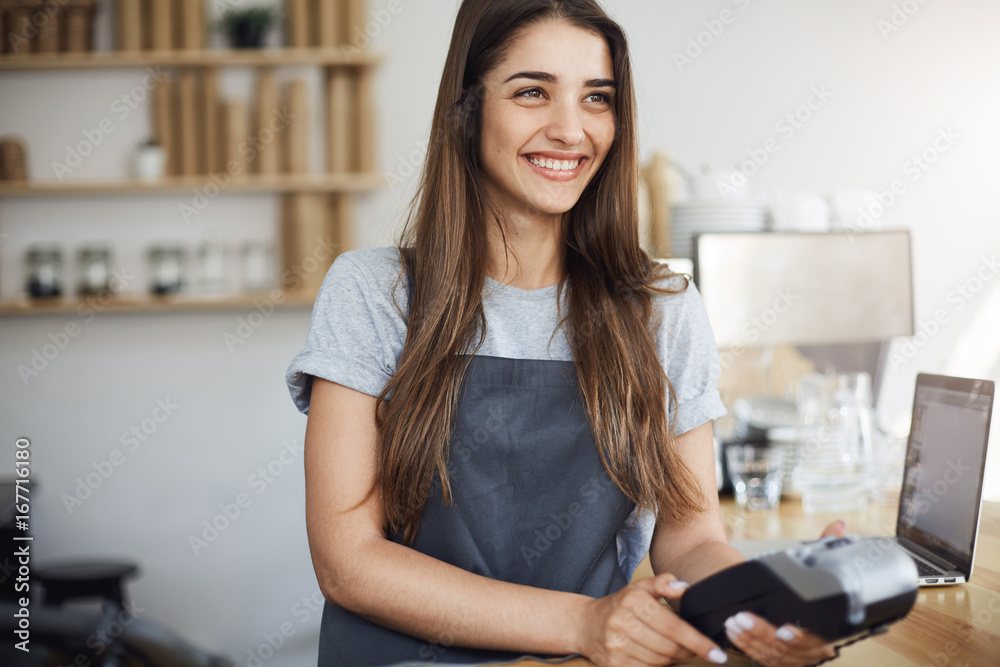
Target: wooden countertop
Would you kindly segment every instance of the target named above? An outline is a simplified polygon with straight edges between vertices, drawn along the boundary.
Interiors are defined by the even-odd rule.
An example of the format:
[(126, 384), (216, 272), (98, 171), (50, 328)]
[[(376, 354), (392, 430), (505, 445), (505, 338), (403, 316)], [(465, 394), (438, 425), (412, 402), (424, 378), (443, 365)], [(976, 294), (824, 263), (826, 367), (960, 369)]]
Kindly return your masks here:
[[(833, 663), (861, 667), (985, 667), (1000, 665), (1000, 502), (983, 502), (980, 524), (980, 534), (971, 582), (963, 585), (921, 588), (914, 608), (905, 619), (891, 626), (888, 633), (842, 649), (841, 659)], [(761, 512), (742, 511), (729, 500), (723, 502), (723, 512), (730, 539), (816, 538), (831, 517), (827, 515), (806, 515), (798, 501), (785, 501), (777, 510)], [(866, 535), (890, 535), (895, 533), (896, 507), (873, 506), (864, 512), (839, 516), (847, 522), (848, 532)], [(744, 666), (753, 664), (747, 657), (731, 652), (728, 665)], [(584, 667), (592, 665), (587, 659), (577, 658), (557, 664), (567, 667)], [(551, 665), (551, 663), (526, 660), (515, 663), (516, 667)], [(636, 579), (652, 575), (646, 560), (636, 574)], [(712, 664), (699, 659), (677, 664), (694, 665)]]

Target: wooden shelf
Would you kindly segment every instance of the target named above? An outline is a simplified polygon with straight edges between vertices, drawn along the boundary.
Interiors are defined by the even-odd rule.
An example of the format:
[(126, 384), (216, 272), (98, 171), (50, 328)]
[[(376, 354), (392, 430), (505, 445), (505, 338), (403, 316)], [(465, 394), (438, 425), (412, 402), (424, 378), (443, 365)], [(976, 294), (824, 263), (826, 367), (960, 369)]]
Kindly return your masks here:
[(257, 303), (266, 302), (278, 309), (292, 309), (311, 308), (315, 302), (316, 294), (287, 293), (280, 304), (276, 303), (270, 291), (261, 293), (220, 296), (207, 296), (182, 294), (159, 297), (155, 296), (132, 295), (116, 296), (110, 301), (93, 297), (30, 300), (26, 299), (0, 301), (0, 317), (81, 314), (97, 313), (114, 312), (122, 313), (135, 312), (154, 312), (240, 310), (256, 309)]
[[(153, 182), (129, 178), (123, 180), (45, 179), (0, 182), (0, 200), (16, 198), (177, 195), (189, 202), (195, 192), (209, 198), (238, 193), (283, 194), (278, 224), (283, 266), (295, 266), (302, 258), (286, 249), (293, 241), (310, 253), (309, 234), (329, 234), (340, 248), (352, 247), (352, 195), (384, 188), (385, 181), (374, 160), (373, 68), (383, 60), (383, 53), (343, 46), (261, 49), (216, 49), (0, 54), (0, 72), (70, 71), (84, 76), (88, 70), (162, 68), (171, 70), (162, 85), (156, 86), (150, 107), (152, 136), (170, 148), (170, 172), (190, 174), (197, 170), (208, 174), (168, 176)], [(275, 167), (252, 166), (254, 172), (232, 177), (222, 169), (224, 156), (237, 156), (236, 143), (258, 134), (261, 109), (275, 106), (281, 98), (270, 67), (297, 66), (320, 68), (320, 115), (324, 123), (327, 158), (336, 157), (337, 162), (327, 162), (329, 173), (305, 174), (300, 161), (289, 160), (288, 174), (273, 174)], [(278, 305), (270, 292), (221, 296), (186, 294), (163, 296), (128, 294), (105, 299), (71, 297), (49, 300), (20, 298), (0, 301), (0, 317), (64, 316), (70, 318), (95, 312), (138, 313), (232, 310), (250, 313), (263, 301), (281, 309), (307, 309), (313, 306), (319, 286), (304, 279), (300, 290), (286, 293)], [(288, 82), (289, 97), (299, 104), (289, 128), (286, 158), (309, 155), (312, 110), (304, 78)], [(257, 68), (251, 103), (221, 98), (217, 70), (229, 67)], [(345, 26), (363, 25), (363, 2), (350, 2), (355, 11)], [(310, 275), (315, 284), (326, 273), (319, 268)], [(331, 120), (335, 108), (341, 115), (334, 124)], [(199, 134), (210, 137), (199, 146)]]
[(125, 52), (117, 51), (101, 51), (77, 53), (39, 53), (3, 54), (0, 58), (0, 70), (31, 70), (99, 68), (132, 68), (152, 66), (191, 66), (198, 67), (249, 66), (316, 65), (353, 67), (367, 67), (377, 65), (381, 60), (383, 54), (358, 50), (351, 47), (338, 48), (217, 49)]
[(145, 195), (161, 193), (190, 193), (193, 188), (203, 192), (208, 185), (213, 193), (217, 187), (222, 193), (243, 192), (354, 192), (374, 190), (384, 185), (385, 181), (381, 174), (280, 175), (249, 175), (233, 177), (225, 187), (211, 176), (197, 176), (167, 177), (155, 182), (136, 180), (116, 181), (104, 180), (69, 180), (62, 182), (50, 180), (39, 180), (23, 182), (0, 182), (0, 198), (78, 195)]

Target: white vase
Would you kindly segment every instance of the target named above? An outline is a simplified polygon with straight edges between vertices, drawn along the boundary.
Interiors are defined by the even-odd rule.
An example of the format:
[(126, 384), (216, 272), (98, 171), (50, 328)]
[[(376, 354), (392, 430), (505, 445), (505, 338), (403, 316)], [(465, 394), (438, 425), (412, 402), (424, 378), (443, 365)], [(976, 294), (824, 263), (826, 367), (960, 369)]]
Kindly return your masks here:
[(160, 145), (144, 144), (139, 146), (136, 150), (134, 161), (134, 171), (137, 178), (144, 181), (156, 181), (161, 179), (165, 172), (166, 155), (164, 150)]

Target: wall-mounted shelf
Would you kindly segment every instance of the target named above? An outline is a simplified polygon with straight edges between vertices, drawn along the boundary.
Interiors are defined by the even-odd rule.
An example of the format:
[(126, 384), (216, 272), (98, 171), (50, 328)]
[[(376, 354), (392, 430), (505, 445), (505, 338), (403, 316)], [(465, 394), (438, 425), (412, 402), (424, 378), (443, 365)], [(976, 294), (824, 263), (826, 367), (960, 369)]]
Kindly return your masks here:
[(173, 67), (178, 66), (209, 67), (254, 66), (315, 65), (350, 67), (367, 67), (377, 65), (382, 59), (382, 54), (347, 47), (339, 48), (218, 49), (154, 51), (99, 51), (80, 53), (32, 53), (0, 55), (0, 70), (40, 70), (63, 69), (129, 68), (153, 66)]
[(63, 181), (40, 180), (21, 182), (0, 182), (0, 198), (31, 197), (73, 195), (145, 195), (163, 193), (190, 193), (192, 189), (202, 190), (211, 184), (225, 192), (304, 193), (330, 193), (371, 191), (385, 185), (384, 178), (379, 174), (348, 173), (313, 175), (275, 174), (271, 175), (251, 174), (232, 177), (224, 187), (210, 176), (170, 176), (154, 182), (138, 180), (114, 181), (109, 180), (77, 181)]
[[(150, 138), (166, 152), (165, 176), (157, 180), (66, 180), (44, 179), (0, 182), (0, 200), (76, 196), (92, 198), (173, 194), (190, 198), (194, 190), (210, 198), (238, 193), (276, 194), (280, 197), (279, 231), (280, 263), (284, 270), (317, 262), (313, 255), (318, 241), (329, 242), (341, 251), (353, 247), (353, 204), (357, 194), (385, 187), (375, 159), (374, 67), (383, 61), (383, 54), (353, 47), (354, 33), (366, 25), (366, 0), (285, 1), (286, 47), (258, 49), (203, 49), (207, 41), (202, 0), (147, 3), (131, 0), (114, 5), (118, 49), (105, 51), (32, 49), (28, 52), (0, 54), (0, 73), (70, 70), (78, 77), (99, 69), (164, 68), (164, 76), (149, 90)], [(160, 297), (137, 294), (116, 297), (100, 311), (124, 312), (195, 311), (250, 309), (271, 294), (212, 297), (186, 293)], [(54, 301), (21, 299), (0, 301), (0, 316), (26, 316), (76, 313), (88, 300), (68, 298)], [(333, 255), (303, 275), (300, 286), (277, 307), (311, 307)], [(220, 75), (233, 66), (254, 68), (251, 99), (228, 99), (221, 94)], [(275, 70), (285, 66), (318, 68), (318, 95), (310, 98), (309, 87), (317, 85), (300, 76), (289, 81)], [(317, 173), (311, 159), (317, 142), (310, 135), (315, 117), (319, 116), (326, 167)], [(59, 81), (47, 79), (40, 84), (51, 87)]]
[(24, 299), (0, 301), (0, 316), (26, 316), (80, 314), (115, 312), (158, 312), (255, 309), (263, 300), (277, 308), (312, 308), (317, 295), (309, 293), (286, 292), (280, 304), (276, 302), (271, 291), (257, 294), (244, 294), (228, 296), (204, 296), (185, 294), (158, 296), (127, 295), (117, 296), (110, 300), (95, 297), (34, 300)]

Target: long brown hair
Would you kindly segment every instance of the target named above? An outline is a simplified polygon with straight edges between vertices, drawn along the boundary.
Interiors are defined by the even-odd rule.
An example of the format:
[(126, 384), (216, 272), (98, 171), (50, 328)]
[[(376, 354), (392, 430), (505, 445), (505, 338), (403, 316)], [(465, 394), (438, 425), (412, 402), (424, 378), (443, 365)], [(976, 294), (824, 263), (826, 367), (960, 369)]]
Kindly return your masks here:
[(575, 206), (563, 216), (564, 275), (557, 292), (560, 304), (565, 289), (568, 312), (560, 312), (597, 449), (608, 475), (635, 504), (683, 521), (705, 506), (697, 482), (673, 448), (665, 397), (675, 404), (674, 393), (660, 363), (655, 346), (652, 298), (655, 293), (678, 293), (687, 288), (687, 279), (674, 291), (653, 284), (673, 273), (649, 257), (639, 246), (637, 192), (638, 166), (634, 93), (626, 36), (594, 0), (464, 0), (459, 10), (440, 85), (425, 165), (399, 247), (403, 265), (400, 280), (407, 274), (413, 288), (406, 337), (396, 372), (379, 396), (377, 418), (379, 437), (377, 469), (372, 492), (380, 494), (388, 533), (402, 530), (405, 542), (413, 541), (435, 475), (441, 480), (445, 503), (451, 500), (447, 464), (451, 431), (460, 387), (468, 362), (483, 342), (486, 326), (481, 299), (488, 254), (487, 225), (504, 217), (491, 201), (480, 178), (479, 155), (483, 77), (500, 62), (519, 30), (544, 19), (560, 19), (606, 38), (614, 66), (616, 137), (603, 163)]

